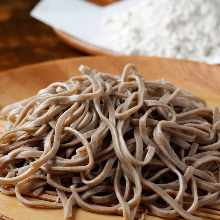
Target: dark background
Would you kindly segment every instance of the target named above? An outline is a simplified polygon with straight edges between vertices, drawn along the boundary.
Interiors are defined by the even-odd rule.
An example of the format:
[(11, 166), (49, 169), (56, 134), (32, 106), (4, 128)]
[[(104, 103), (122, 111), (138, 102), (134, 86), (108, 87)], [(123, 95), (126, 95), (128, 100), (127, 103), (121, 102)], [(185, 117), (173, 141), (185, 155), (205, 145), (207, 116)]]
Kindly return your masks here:
[[(50, 27), (31, 17), (30, 12), (39, 1), (40, 0), (0, 0), (0, 72), (9, 69), (31, 64), (70, 57), (83, 56), (88, 55), (70, 47), (64, 43), (60, 41), (58, 37), (57, 38)], [(103, 6), (117, 1), (119, 0), (89, 0), (89, 1)]]
[(0, 0), (0, 72), (8, 69), (30, 64), (58, 59), (85, 55), (84, 53), (71, 48), (59, 40), (53, 32), (50, 27), (38, 21), (30, 16), (30, 12), (39, 1), (40, 0)]

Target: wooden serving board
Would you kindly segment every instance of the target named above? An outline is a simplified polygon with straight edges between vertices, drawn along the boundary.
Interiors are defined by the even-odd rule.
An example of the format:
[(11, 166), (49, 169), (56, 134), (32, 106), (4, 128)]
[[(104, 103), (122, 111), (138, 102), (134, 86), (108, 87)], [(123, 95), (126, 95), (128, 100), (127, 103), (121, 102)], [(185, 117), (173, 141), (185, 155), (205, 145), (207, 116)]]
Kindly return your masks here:
[[(0, 109), (6, 105), (33, 95), (39, 90), (47, 86), (51, 83), (57, 81), (64, 81), (72, 76), (81, 74), (78, 70), (79, 64), (84, 64), (103, 72), (109, 72), (113, 74), (121, 74), (124, 65), (131, 62), (136, 64), (140, 73), (148, 80), (163, 78), (166, 80), (171, 81), (177, 86), (190, 91), (194, 94), (198, 95), (206, 99), (209, 107), (216, 105), (220, 106), (220, 66), (210, 66), (206, 64), (192, 62), (181, 60), (164, 59), (160, 58), (136, 57), (117, 57), (97, 56), (95, 57), (90, 57), (74, 58), (49, 62), (20, 68), (2, 73), (0, 73)], [(0, 220), (5, 219), (23, 220), (24, 219), (32, 220), (47, 219), (59, 220), (63, 219), (63, 210), (34, 209), (23, 206), (19, 204), (18, 200), (14, 197), (7, 196), (0, 193)], [(110, 220), (123, 219), (122, 217), (110, 215), (103, 215), (87, 212), (79, 208), (74, 208), (73, 220)], [(195, 214), (203, 219), (220, 219), (220, 205), (199, 209)], [(56, 196), (49, 192), (36, 199), (46, 199), (52, 201), (56, 200)], [(145, 216), (145, 220), (160, 220), (162, 219), (149, 214)], [(0, 134), (4, 129), (5, 121), (0, 117)], [(137, 216), (139, 218), (144, 210), (140, 210)]]

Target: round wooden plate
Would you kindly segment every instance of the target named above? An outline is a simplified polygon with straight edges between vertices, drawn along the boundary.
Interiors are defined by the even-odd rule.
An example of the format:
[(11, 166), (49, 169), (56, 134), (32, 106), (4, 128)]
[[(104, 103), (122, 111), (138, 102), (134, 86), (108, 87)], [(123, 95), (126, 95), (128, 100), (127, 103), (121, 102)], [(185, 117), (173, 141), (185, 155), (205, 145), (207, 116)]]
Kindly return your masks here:
[[(121, 57), (98, 56), (94, 57), (90, 57), (74, 58), (54, 61), (20, 68), (8, 71), (0, 74), (0, 108), (6, 105), (31, 96), (37, 93), (38, 90), (43, 88), (56, 81), (66, 81), (70, 76), (79, 75), (78, 67), (82, 64), (84, 64), (103, 72), (108, 72), (114, 74), (121, 74), (124, 65), (131, 62), (136, 64), (140, 73), (148, 80), (151, 80), (163, 78), (166, 80), (171, 81), (177, 86), (190, 91), (194, 94), (198, 95), (206, 99), (209, 106), (217, 105), (220, 106), (220, 66), (210, 66), (206, 64), (192, 62), (181, 60), (176, 60), (159, 58), (139, 57)], [(61, 220), (63, 217), (63, 210), (56, 210), (34, 209), (20, 205), (17, 199), (0, 193), (0, 219), (12, 219), (21, 220), (25, 219), (32, 220), (46, 219)], [(74, 208), (74, 215), (72, 219), (79, 220), (103, 220), (123, 219), (122, 217), (110, 215), (105, 215), (90, 213), (78, 208)], [(202, 209), (196, 213), (198, 216), (202, 216), (206, 219), (216, 219), (220, 218), (214, 213), (220, 214), (220, 204), (213, 209)], [(158, 220), (161, 219), (153, 216), (148, 216), (144, 219), (151, 220)], [(0, 120), (0, 133), (3, 126), (4, 122)], [(48, 198), (52, 199), (51, 195), (43, 195)]]
[(52, 61), (34, 65), (32, 65), (0, 73), (0, 108), (6, 105), (33, 95), (40, 89), (45, 87), (51, 83), (57, 81), (63, 81), (74, 75), (80, 74), (78, 68), (82, 63), (103, 72), (109, 72), (113, 74), (121, 74), (124, 65), (131, 62), (136, 64), (140, 73), (148, 80), (163, 78), (166, 80), (171, 81), (177, 86), (188, 90), (197, 95), (199, 95), (206, 99), (209, 106), (216, 105), (220, 105), (220, 66), (213, 66), (202, 63), (193, 62), (182, 60), (133, 56), (127, 57), (101, 56), (97, 56), (93, 57), (83, 57)]

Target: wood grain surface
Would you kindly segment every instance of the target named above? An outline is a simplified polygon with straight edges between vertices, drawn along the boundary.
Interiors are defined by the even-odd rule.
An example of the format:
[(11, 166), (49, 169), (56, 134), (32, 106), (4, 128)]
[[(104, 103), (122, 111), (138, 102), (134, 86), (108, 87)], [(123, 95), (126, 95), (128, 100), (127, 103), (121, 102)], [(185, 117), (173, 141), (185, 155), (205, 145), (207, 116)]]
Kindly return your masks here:
[(92, 3), (96, 4), (100, 6), (105, 6), (116, 2), (120, 0), (86, 0)]
[[(211, 66), (204, 64), (178, 60), (140, 57), (111, 57), (97, 56), (95, 57), (88, 57), (67, 59), (38, 64), (12, 70), (0, 74), (0, 108), (10, 103), (32, 96), (39, 90), (56, 81), (63, 81), (72, 76), (79, 74), (78, 68), (80, 64), (84, 64), (103, 72), (109, 72), (113, 74), (121, 74), (125, 64), (132, 62), (136, 64), (140, 73), (148, 80), (163, 78), (172, 82), (177, 86), (190, 91), (194, 94), (204, 97), (210, 107), (214, 105), (220, 106), (220, 66)], [(0, 219), (8, 219), (21, 220), (26, 219), (31, 220), (46, 219), (61, 220), (63, 217), (63, 210), (57, 210), (35, 209), (26, 207), (19, 204), (18, 200), (14, 197), (7, 196), (0, 193)], [(79, 208), (74, 208), (74, 215), (72, 219), (77, 220), (108, 220), (123, 219), (122, 217), (110, 215), (101, 215), (87, 212)], [(213, 206), (199, 209), (195, 214), (204, 220), (213, 219), (220, 219), (220, 205)], [(34, 199), (46, 199), (54, 202), (56, 198), (51, 192), (46, 192), (48, 193)], [(144, 217), (145, 220), (163, 220), (149, 214)], [(0, 134), (4, 129), (5, 121), (0, 118)], [(138, 218), (140, 218), (144, 210), (139, 210)]]
[[(43, 23), (35, 19), (30, 16), (30, 12), (39, 1), (40, 0), (1, 0), (0, 3), (0, 72), (9, 69), (31, 64), (53, 60), (65, 58), (82, 56), (86, 56), (87, 54), (78, 50), (76, 47), (71, 48), (67, 44), (62, 42), (54, 33), (50, 27)], [(88, 0), (95, 4), (102, 6), (113, 3), (119, 0)], [(86, 52), (91, 54), (88, 50)]]
[(40, 89), (45, 87), (51, 83), (57, 81), (63, 81), (74, 75), (79, 74), (78, 68), (82, 63), (100, 71), (106, 71), (115, 74), (121, 74), (122, 71), (125, 64), (132, 62), (136, 64), (139, 72), (143, 74), (148, 80), (157, 79), (162, 77), (169, 81), (172, 81), (176, 86), (181, 87), (205, 98), (209, 106), (220, 104), (220, 66), (212, 66), (202, 63), (192, 62), (181, 60), (159, 58), (141, 57), (136, 56), (126, 57), (118, 57), (97, 56), (93, 57), (87, 57), (73, 58), (42, 63), (43, 64), (32, 65), (25, 67), (7, 71), (1, 74), (0, 75), (0, 108), (17, 100), (23, 99), (35, 94)]
[(25, 65), (58, 59), (72, 57), (82, 56), (86, 54), (75, 49), (70, 47), (61, 41), (59, 39), (54, 33), (50, 27), (31, 17), (30, 12), (39, 1), (40, 0), (0, 0), (0, 71)]

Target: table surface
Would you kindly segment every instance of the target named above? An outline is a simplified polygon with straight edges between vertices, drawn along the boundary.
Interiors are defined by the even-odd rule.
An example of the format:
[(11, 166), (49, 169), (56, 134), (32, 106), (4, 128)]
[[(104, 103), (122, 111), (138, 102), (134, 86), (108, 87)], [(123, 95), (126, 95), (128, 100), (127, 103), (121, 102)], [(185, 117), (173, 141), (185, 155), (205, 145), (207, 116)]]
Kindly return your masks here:
[[(30, 64), (59, 59), (71, 57), (85, 56), (86, 54), (70, 47), (64, 43), (59, 40), (50, 27), (31, 17), (30, 12), (39, 1), (40, 0), (33, 0), (29, 1), (25, 0), (1, 0), (0, 3), (0, 72), (5, 70), (22, 66)], [(90, 0), (91, 2), (96, 3), (100, 5), (104, 5), (109, 4), (117, 0)]]

